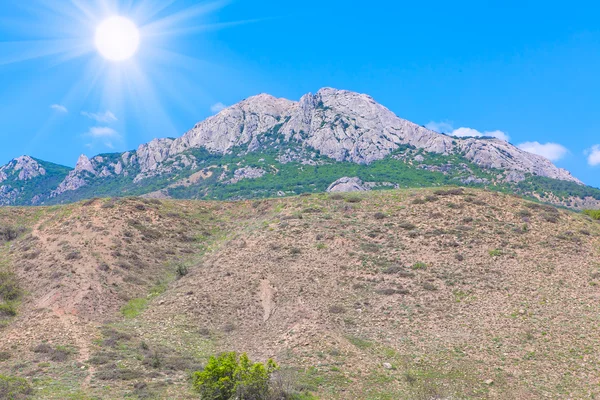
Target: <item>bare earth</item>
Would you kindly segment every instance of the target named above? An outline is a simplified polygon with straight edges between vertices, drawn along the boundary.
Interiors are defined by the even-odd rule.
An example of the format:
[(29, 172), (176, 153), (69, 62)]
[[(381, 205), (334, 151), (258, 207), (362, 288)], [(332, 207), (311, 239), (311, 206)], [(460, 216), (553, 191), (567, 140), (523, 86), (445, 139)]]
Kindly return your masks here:
[[(245, 352), (258, 361), (271, 357), (294, 374), (297, 384), (324, 399), (482, 399), (596, 398), (600, 393), (599, 342), (600, 224), (580, 214), (528, 202), (516, 197), (478, 190), (455, 191), (407, 190), (348, 195), (317, 195), (282, 199), (223, 203), (147, 199), (99, 200), (50, 208), (0, 208), (0, 225), (23, 225), (29, 231), (0, 249), (0, 269), (14, 270), (25, 292), (16, 316), (1, 331), (0, 351), (11, 356), (0, 363), (0, 374), (25, 377), (34, 387), (34, 399), (198, 398), (190, 389), (189, 373), (200, 368), (210, 355), (229, 350)], [(54, 351), (42, 351), (41, 344), (48, 344)]]

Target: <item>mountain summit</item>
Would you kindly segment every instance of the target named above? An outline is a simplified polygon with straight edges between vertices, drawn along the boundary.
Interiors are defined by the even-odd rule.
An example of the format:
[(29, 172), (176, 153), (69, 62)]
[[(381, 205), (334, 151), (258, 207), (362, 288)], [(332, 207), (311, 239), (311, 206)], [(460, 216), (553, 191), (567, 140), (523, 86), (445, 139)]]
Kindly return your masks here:
[[(192, 198), (229, 198), (273, 196), (325, 190), (332, 183), (345, 176), (358, 176), (371, 188), (452, 184), (510, 187), (526, 194), (548, 195), (560, 187), (561, 193), (551, 199), (560, 202), (572, 202), (575, 196), (582, 204), (600, 199), (600, 195), (591, 188), (587, 188), (567, 171), (559, 168), (543, 157), (526, 152), (502, 140), (490, 138), (457, 138), (435, 132), (399, 117), (368, 95), (324, 87), (315, 94), (307, 94), (297, 102), (262, 94), (244, 100), (197, 124), (179, 139), (157, 139), (125, 153), (99, 155), (91, 158), (82, 155), (74, 168), (51, 190), (35, 193), (35, 199), (15, 196), (13, 189), (2, 189), (12, 194), (1, 199), (4, 204), (58, 203), (102, 195), (110, 196), (139, 195)], [(15, 169), (9, 165), (0, 169), (0, 180), (4, 170)]]

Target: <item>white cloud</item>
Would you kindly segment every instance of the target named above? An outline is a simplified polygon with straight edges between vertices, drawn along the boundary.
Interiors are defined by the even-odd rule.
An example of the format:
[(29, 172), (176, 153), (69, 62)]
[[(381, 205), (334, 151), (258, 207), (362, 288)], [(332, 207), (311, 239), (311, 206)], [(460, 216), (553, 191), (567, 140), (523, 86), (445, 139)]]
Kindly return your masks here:
[(97, 127), (91, 127), (87, 132), (83, 134), (83, 137), (91, 138), (91, 142), (84, 145), (89, 148), (93, 148), (98, 145), (102, 145), (110, 149), (114, 149), (114, 141), (121, 143), (122, 139), (121, 135), (115, 130), (109, 127), (95, 126)]
[(588, 157), (588, 164), (591, 166), (599, 166), (600, 164), (600, 145), (595, 145), (590, 148), (590, 149), (586, 150), (586, 154)]
[(90, 136), (94, 138), (103, 138), (120, 137), (119, 133), (115, 130), (109, 127), (91, 127), (88, 132), (85, 133), (86, 136)]
[(505, 132), (499, 130), (491, 131), (487, 131), (481, 132), (472, 128), (463, 127), (456, 129), (450, 133), (450, 135), (460, 137), (493, 137), (508, 142), (510, 138)]
[(68, 113), (68, 109), (64, 106), (59, 104), (54, 104), (50, 106), (51, 109), (58, 112), (64, 113)]
[(118, 121), (117, 117), (110, 111), (108, 109), (106, 112), (102, 113), (92, 113), (84, 111), (80, 114), (98, 122), (103, 123), (110, 123)]
[(432, 121), (427, 124), (424, 126), (428, 129), (439, 133), (445, 133), (452, 132), (453, 130), (452, 124), (444, 121), (440, 122), (439, 122)]
[(444, 133), (452, 136), (461, 137), (493, 137), (508, 142), (510, 138), (505, 132), (498, 130), (481, 132), (473, 128), (461, 127), (457, 129), (454, 129), (451, 122), (445, 121), (438, 122), (432, 121), (425, 125), (425, 127), (430, 130), (441, 133)]
[(220, 102), (217, 103), (211, 106), (211, 108), (210, 108), (213, 113), (218, 113), (227, 107), (226, 105)]
[(533, 142), (525, 142), (518, 145), (519, 148), (530, 153), (536, 154), (544, 157), (552, 161), (557, 161), (565, 157), (569, 152), (567, 148), (557, 143), (545, 143), (543, 144), (535, 141)]

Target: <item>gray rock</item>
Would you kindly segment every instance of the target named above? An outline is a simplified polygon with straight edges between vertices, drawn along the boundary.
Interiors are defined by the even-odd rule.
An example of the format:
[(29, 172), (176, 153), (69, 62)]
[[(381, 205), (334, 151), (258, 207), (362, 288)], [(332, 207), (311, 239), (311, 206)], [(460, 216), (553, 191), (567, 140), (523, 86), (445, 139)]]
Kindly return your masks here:
[(33, 179), (37, 177), (46, 175), (46, 171), (39, 163), (29, 156), (22, 156), (12, 160), (7, 164), (1, 167), (0, 168), (0, 183), (1, 183), (8, 179), (8, 176), (18, 172), (16, 175), (17, 180), (21, 181), (25, 181)]
[(244, 167), (234, 171), (234, 177), (224, 183), (229, 184), (234, 184), (244, 179), (256, 179), (261, 177), (265, 175), (267, 172), (260, 168), (248, 167)]
[[(382, 159), (402, 145), (410, 145), (426, 151), (441, 154), (460, 153), (481, 167), (502, 169), (559, 179), (580, 182), (566, 171), (558, 168), (545, 158), (524, 151), (499, 139), (455, 138), (434, 132), (399, 117), (367, 95), (325, 87), (316, 93), (303, 96), (299, 102), (280, 99), (264, 94), (247, 99), (198, 124), (181, 138), (155, 140), (137, 148), (141, 172), (156, 169), (158, 164), (188, 149), (202, 147), (212, 152), (226, 154), (235, 146), (248, 145), (250, 151), (260, 148), (265, 135), (277, 131), (282, 141), (293, 142), (317, 150), (322, 154), (337, 160), (366, 164)], [(294, 159), (293, 155), (286, 155), (288, 160)]]
[(334, 182), (328, 187), (327, 192), (349, 192), (366, 191), (371, 190), (357, 177), (344, 177), (339, 179)]

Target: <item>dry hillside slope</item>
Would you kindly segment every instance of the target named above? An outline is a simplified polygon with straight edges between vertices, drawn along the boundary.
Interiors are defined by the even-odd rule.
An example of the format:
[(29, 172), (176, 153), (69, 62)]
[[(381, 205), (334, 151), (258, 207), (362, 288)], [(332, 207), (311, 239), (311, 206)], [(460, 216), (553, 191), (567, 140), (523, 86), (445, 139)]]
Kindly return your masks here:
[(47, 399), (198, 398), (190, 389), (189, 372), (201, 367), (210, 355), (227, 350), (246, 352), (257, 361), (273, 357), (293, 376), (295, 387), (326, 399), (386, 399), (481, 398), (500, 399), (591, 398), (600, 394), (600, 380), (597, 307), (600, 291), (600, 224), (580, 214), (487, 191), (451, 189), (447, 190), (409, 190), (347, 195), (336, 194), (231, 203), (129, 199), (92, 201), (61, 207), (0, 209), (0, 226), (18, 228), (19, 238), (5, 238), (0, 272), (12, 271), (22, 289), (16, 316), (4, 315), (0, 346), (0, 375), (26, 378), (32, 388), (30, 397)]

